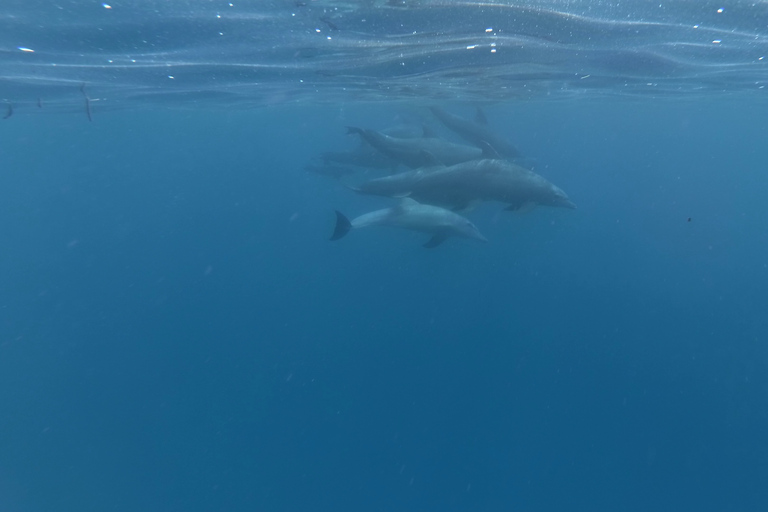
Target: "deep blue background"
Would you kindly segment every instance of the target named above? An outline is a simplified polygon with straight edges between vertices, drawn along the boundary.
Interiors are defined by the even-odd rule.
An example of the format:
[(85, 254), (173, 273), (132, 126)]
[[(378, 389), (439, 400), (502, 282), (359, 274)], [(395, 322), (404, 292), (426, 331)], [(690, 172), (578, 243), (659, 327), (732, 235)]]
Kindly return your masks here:
[[(499, 213), (500, 205), (485, 205), (469, 215), (492, 243), (451, 240), (437, 250), (423, 250), (421, 234), (370, 229), (330, 244), (334, 208), (355, 215), (390, 204), (384, 199), (357, 197), (334, 182), (301, 169), (319, 151), (352, 147), (343, 126), (387, 127), (405, 107), (359, 105), (275, 107), (246, 112), (182, 111), (96, 112), (93, 124), (75, 114), (22, 113), (0, 123), (0, 508), (5, 512), (262, 510), (266, 511), (665, 510), (758, 511), (768, 508), (768, 365), (767, 144), (765, 105), (728, 97), (720, 102), (625, 101), (535, 102), (488, 107), (489, 120), (538, 162), (537, 170), (563, 188), (578, 205), (577, 211), (540, 208), (526, 215)], [(468, 107), (447, 105), (456, 112), (470, 114)]]

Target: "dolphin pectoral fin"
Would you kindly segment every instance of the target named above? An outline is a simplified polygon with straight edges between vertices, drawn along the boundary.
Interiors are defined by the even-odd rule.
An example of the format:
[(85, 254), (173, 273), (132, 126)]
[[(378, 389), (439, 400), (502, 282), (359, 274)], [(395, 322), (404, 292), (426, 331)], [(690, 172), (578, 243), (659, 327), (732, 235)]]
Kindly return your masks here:
[(431, 239), (424, 244), (423, 245), (424, 248), (434, 248), (442, 244), (448, 237), (448, 235), (441, 233), (439, 233), (434, 235)]
[(340, 211), (335, 211), (336, 215), (336, 223), (334, 231), (330, 239), (332, 241), (334, 241), (344, 237), (348, 233), (352, 227), (351, 223)]
[(532, 201), (528, 201), (522, 203), (512, 204), (503, 211), (513, 211), (521, 214), (525, 214), (531, 212), (538, 204)]
[(393, 193), (390, 197), (397, 199), (401, 199), (408, 198), (412, 193), (413, 192), (409, 190), (407, 191), (401, 192), (394, 194)]
[(491, 144), (485, 141), (480, 141), (478, 145), (482, 150), (482, 154), (483, 158), (488, 159), (495, 159), (499, 160), (503, 158), (501, 156)]
[(486, 126), (488, 125), (488, 121), (482, 108), (478, 107), (476, 108), (475, 121), (476, 123), (482, 125)]

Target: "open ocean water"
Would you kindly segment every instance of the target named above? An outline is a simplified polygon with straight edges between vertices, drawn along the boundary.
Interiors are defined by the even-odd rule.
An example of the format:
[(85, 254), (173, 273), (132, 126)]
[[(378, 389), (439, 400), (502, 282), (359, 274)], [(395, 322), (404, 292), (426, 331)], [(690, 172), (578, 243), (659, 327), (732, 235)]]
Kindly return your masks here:
[[(170, 1), (3, 0), (0, 9), (0, 200), (0, 512), (231, 512), (768, 511), (768, 174), (768, 3), (762, 0), (624, 2), (545, 0), (509, 1)], [(564, 190), (578, 209), (543, 207), (511, 213), (498, 201), (461, 211), (490, 242), (451, 238), (436, 249), (421, 248), (429, 235), (388, 228), (353, 229), (344, 239), (331, 242), (336, 209), (351, 217), (397, 204), (398, 199), (360, 195), (349, 189), (394, 169), (349, 169), (338, 179), (317, 173), (324, 151), (357, 151), (364, 146), (346, 127), (430, 129), (449, 141), (463, 142), (429, 112), (435, 105), (470, 120), (481, 106), (494, 133), (514, 143), (524, 157), (520, 162)]]

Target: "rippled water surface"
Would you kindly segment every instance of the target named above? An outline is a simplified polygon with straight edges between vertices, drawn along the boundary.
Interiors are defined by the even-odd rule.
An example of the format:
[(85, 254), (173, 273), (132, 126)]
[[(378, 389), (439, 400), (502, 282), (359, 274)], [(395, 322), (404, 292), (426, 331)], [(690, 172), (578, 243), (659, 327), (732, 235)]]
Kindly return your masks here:
[(768, 3), (749, 1), (612, 2), (577, 0), (508, 2), (375, 0), (336, 2), (330, 0), (186, 1), (95, 2), (35, 0), (5, 0), (0, 15), (0, 95), (13, 105), (34, 105), (39, 102), (64, 108), (81, 108), (83, 83), (98, 109), (150, 102), (179, 105), (267, 104), (294, 100), (331, 101), (338, 99), (456, 99), (493, 100), (544, 95), (570, 96), (587, 94), (648, 95), (708, 94), (739, 91), (762, 91), (768, 79)]

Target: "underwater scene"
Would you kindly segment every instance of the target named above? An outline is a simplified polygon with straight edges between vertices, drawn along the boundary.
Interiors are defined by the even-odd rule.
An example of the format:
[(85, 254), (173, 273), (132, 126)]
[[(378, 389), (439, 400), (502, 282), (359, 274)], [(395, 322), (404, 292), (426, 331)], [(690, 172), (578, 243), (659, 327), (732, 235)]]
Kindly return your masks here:
[(768, 57), (767, 1), (439, 0), (2, 0), (0, 15), (0, 512), (230, 512), (768, 511)]

